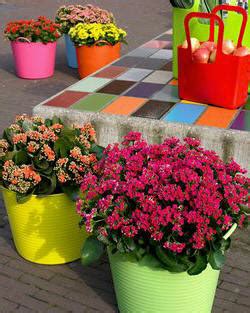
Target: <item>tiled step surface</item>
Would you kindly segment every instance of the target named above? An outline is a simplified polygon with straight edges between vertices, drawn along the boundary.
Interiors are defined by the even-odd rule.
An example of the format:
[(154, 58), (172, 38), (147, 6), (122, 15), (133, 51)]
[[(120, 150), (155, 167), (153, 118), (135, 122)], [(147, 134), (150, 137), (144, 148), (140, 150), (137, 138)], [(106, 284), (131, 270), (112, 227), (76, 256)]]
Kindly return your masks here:
[(121, 115), (155, 119), (160, 119), (167, 122), (175, 122), (228, 129), (233, 129), (246, 131), (250, 131), (250, 97), (247, 103), (242, 109), (236, 110), (229, 110), (200, 103), (193, 103), (186, 101), (180, 101), (178, 94), (178, 81), (173, 78), (172, 69), (172, 43), (170, 34), (163, 34), (139, 47), (122, 58), (91, 76), (84, 79), (71, 86), (64, 91), (53, 98), (43, 103), (42, 105), (66, 108), (74, 110), (94, 112), (101, 112), (106, 114)]

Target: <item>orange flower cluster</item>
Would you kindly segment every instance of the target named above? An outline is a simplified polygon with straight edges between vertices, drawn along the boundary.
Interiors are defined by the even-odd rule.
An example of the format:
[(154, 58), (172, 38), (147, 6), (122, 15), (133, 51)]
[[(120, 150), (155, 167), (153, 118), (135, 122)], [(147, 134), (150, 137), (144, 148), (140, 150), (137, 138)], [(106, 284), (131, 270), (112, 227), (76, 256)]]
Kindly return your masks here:
[(55, 170), (57, 174), (58, 179), (60, 183), (64, 184), (70, 181), (72, 181), (77, 184), (81, 184), (85, 174), (91, 172), (95, 172), (95, 167), (97, 163), (97, 159), (95, 154), (84, 154), (83, 156), (81, 149), (78, 147), (74, 147), (70, 152), (69, 158), (63, 158), (59, 159), (56, 163)]
[(26, 144), (27, 140), (27, 135), (24, 133), (19, 133), (21, 134), (17, 134), (12, 137), (13, 142), (15, 145), (18, 144), (23, 143), (21, 144)]
[[(96, 155), (90, 153), (90, 149), (96, 141), (96, 134), (91, 124), (88, 124), (82, 127), (64, 127), (63, 123), (56, 117), (51, 120), (45, 120), (39, 117), (29, 117), (26, 115), (20, 115), (15, 118), (15, 123), (10, 125), (5, 131), (6, 138), (0, 141), (0, 181), (5, 187), (18, 193), (24, 197), (29, 194), (39, 192), (46, 192), (46, 185), (49, 177), (54, 178), (50, 181), (57, 179), (57, 183), (53, 185), (52, 190), (48, 185), (48, 192), (52, 193), (56, 190), (60, 190), (63, 184), (65, 188), (70, 187), (79, 188), (85, 174), (91, 172), (95, 172), (97, 160)], [(45, 188), (41, 188), (42, 191), (35, 187), (41, 182)], [(10, 160), (6, 161), (6, 156), (10, 156)]]
[(35, 171), (34, 170), (31, 165), (24, 165), (18, 166), (11, 160), (9, 160), (4, 163), (3, 168), (2, 175), (5, 182), (10, 190), (23, 194), (27, 193), (30, 189), (34, 188), (41, 180), (41, 176)]
[(0, 158), (5, 156), (8, 150), (9, 145), (7, 141), (5, 139), (1, 139), (0, 142)]

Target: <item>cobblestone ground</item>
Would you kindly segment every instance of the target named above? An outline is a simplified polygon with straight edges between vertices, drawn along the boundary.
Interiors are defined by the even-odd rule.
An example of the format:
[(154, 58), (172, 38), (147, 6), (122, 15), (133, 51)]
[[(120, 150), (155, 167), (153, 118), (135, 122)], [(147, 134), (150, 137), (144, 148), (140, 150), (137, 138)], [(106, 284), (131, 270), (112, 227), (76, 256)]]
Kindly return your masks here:
[[(117, 312), (117, 308), (108, 264), (105, 260), (96, 266), (85, 269), (77, 262), (60, 266), (43, 266), (30, 263), (24, 260), (16, 253), (12, 239), (5, 210), (0, 197), (0, 313), (12, 312), (16, 313), (43, 312), (59, 313), (70, 312), (83, 313), (102, 312), (106, 313)], [(76, 71), (68, 69), (65, 64), (65, 58), (61, 41), (59, 45), (55, 77), (48, 80), (40, 81), (29, 81), (21, 80), (15, 77), (8, 43), (4, 43), (0, 38), (0, 132), (11, 121), (16, 113), (30, 113), (33, 106), (78, 80)], [(221, 276), (213, 313), (219, 313), (224, 312), (233, 313), (237, 312), (246, 313), (250, 312), (250, 257), (249, 238), (250, 230), (243, 232), (238, 232), (231, 251), (228, 255), (227, 262)], [(164, 0), (153, 1), (149, 0), (124, 1), (110, 0), (90, 1), (103, 6), (114, 12), (121, 26), (126, 27), (130, 35), (129, 46), (124, 48), (124, 52), (131, 50), (169, 28), (171, 24), (169, 2)], [(1, 28), (8, 20), (20, 18), (28, 18), (43, 14), (52, 17), (55, 10), (59, 5), (71, 1), (53, 0), (34, 1), (28, 0), (9, 1), (0, 0), (0, 10)]]

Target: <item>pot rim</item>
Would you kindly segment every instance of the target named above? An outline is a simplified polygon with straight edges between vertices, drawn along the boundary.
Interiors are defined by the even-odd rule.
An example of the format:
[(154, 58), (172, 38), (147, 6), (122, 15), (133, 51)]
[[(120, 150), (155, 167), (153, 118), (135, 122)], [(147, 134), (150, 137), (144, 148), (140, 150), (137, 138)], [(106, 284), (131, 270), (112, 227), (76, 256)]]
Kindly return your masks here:
[[(56, 194), (53, 194), (41, 196), (37, 195), (31, 195), (31, 198), (37, 198), (41, 199), (51, 197), (61, 197), (65, 196), (66, 197), (70, 200), (65, 193), (60, 193)], [(8, 189), (3, 186), (0, 186), (0, 192), (8, 192), (14, 194), (15, 194), (17, 193)]]
[(23, 42), (16, 40), (11, 40), (10, 43), (13, 44), (19, 44), (23, 45), (21, 44), (30, 45), (39, 45), (39, 46), (43, 45), (47, 46), (45, 45), (53, 45), (57, 44), (57, 41), (44, 43), (42, 42)]

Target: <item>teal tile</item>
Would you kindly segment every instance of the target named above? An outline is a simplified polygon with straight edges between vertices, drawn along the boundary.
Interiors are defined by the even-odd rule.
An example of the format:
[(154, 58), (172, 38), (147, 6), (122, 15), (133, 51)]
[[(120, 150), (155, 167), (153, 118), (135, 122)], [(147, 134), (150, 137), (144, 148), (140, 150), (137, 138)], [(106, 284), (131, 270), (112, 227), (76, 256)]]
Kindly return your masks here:
[(86, 92), (94, 92), (99, 89), (103, 87), (110, 82), (111, 82), (111, 79), (103, 78), (92, 77), (88, 77), (84, 79), (69, 87), (68, 90)]
[(178, 88), (177, 86), (167, 85), (163, 88), (163, 89), (153, 95), (152, 98), (154, 100), (170, 102), (179, 102)]
[(88, 96), (85, 98), (79, 101), (70, 107), (72, 109), (83, 111), (86, 111), (97, 112), (101, 110), (108, 104), (114, 101), (117, 97), (118, 96), (113, 95), (100, 93), (96, 93)]

